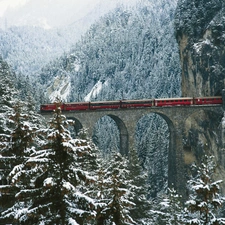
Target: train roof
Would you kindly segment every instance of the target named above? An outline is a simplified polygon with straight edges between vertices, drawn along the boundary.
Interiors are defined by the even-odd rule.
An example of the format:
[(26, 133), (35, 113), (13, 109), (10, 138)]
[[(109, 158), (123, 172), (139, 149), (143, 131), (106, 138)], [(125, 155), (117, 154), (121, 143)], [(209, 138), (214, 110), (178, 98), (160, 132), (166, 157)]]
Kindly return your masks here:
[(68, 102), (64, 103), (65, 105), (72, 104), (89, 104), (91, 102)]
[(209, 99), (222, 98), (222, 96), (211, 96), (207, 97), (193, 97), (195, 98), (199, 99), (197, 98), (204, 99)]
[(171, 101), (176, 100), (191, 100), (194, 98), (192, 97), (178, 97), (176, 98), (159, 98), (154, 100), (159, 101), (163, 101), (167, 100)]
[(127, 100), (122, 100), (122, 102), (143, 102), (148, 101), (152, 101), (155, 99), (135, 99), (137, 100), (131, 99), (132, 100), (125, 99)]
[(116, 104), (114, 103), (120, 103), (120, 100), (106, 101), (108, 100), (104, 101), (95, 101), (90, 103), (93, 104), (106, 104), (104, 103), (110, 104), (114, 104), (112, 103)]

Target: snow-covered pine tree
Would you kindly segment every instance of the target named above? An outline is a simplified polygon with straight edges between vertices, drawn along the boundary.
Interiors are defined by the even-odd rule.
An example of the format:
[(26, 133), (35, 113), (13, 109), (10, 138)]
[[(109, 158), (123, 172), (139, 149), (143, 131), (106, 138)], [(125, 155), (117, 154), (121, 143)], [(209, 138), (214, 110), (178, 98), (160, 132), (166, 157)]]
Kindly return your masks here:
[(17, 99), (18, 93), (15, 88), (12, 82), (13, 80), (13, 76), (7, 63), (3, 61), (2, 57), (0, 55), (0, 81), (1, 79), (0, 88), (0, 134), (1, 142), (4, 142), (4, 137), (12, 131), (11, 127), (12, 121), (9, 119), (7, 115), (13, 111), (13, 107), (18, 99), (18, 97)]
[(81, 169), (86, 170), (92, 173), (92, 175), (93, 175), (97, 174), (95, 172), (99, 167), (98, 163), (100, 154), (99, 150), (94, 144), (92, 140), (88, 137), (86, 129), (81, 129), (78, 134), (77, 140), (82, 140), (83, 145), (86, 146), (88, 145), (90, 147), (85, 150), (87, 151), (82, 151), (82, 153), (78, 154), (78, 161)]
[[(18, 93), (13, 84), (13, 75), (7, 63), (3, 61), (2, 57), (0, 55), (0, 81), (1, 79), (0, 86), (0, 157), (0, 184), (5, 186), (7, 190), (7, 176), (11, 169), (12, 158), (10, 157), (13, 155), (8, 155), (3, 151), (10, 148), (10, 141), (12, 132), (15, 127), (15, 123), (10, 117), (14, 111), (13, 107), (18, 100)], [(2, 194), (1, 195), (1, 199), (0, 204), (2, 208), (9, 206), (12, 202), (13, 196), (7, 191), (6, 195), (1, 189)]]
[[(53, 117), (50, 122), (49, 128), (43, 130), (43, 133), (47, 134), (48, 141), (38, 150), (31, 155), (17, 170), (15, 168), (10, 175), (15, 186), (18, 180), (23, 187), (16, 195), (17, 202), (10, 208), (2, 213), (2, 218), (11, 218), (20, 224), (47, 224), (55, 224), (59, 225), (70, 224), (84, 224), (95, 215), (94, 210), (94, 200), (83, 193), (83, 186), (92, 180), (92, 176), (86, 171), (81, 168), (79, 158), (91, 151), (91, 149), (86, 140), (72, 139), (69, 132), (65, 127), (69, 124), (65, 117), (61, 114), (60, 103), (57, 102), (55, 111)], [(23, 180), (23, 175), (27, 176), (25, 180)], [(29, 177), (29, 182), (26, 181)]]
[(16, 159), (20, 160), (24, 160), (25, 156), (29, 155), (29, 151), (32, 144), (34, 140), (35, 134), (38, 129), (36, 125), (29, 123), (29, 112), (23, 112), (24, 103), (20, 102), (17, 102), (14, 106), (13, 108), (14, 110), (13, 114), (9, 115), (9, 120), (10, 118), (13, 122), (15, 127), (11, 133), (10, 136), (9, 145), (6, 150), (7, 151), (6, 155), (10, 155), (15, 156)]
[(150, 209), (151, 207), (150, 202), (147, 198), (147, 189), (148, 191), (147, 182), (147, 174), (143, 169), (140, 164), (140, 161), (137, 155), (137, 153), (135, 149), (131, 149), (129, 156), (129, 162), (128, 166), (129, 170), (129, 179), (131, 182), (129, 185), (129, 194), (130, 198), (135, 204), (135, 206), (130, 210), (131, 214), (131, 217), (140, 225), (145, 218), (149, 218), (150, 214), (149, 215)]
[(184, 212), (184, 220), (185, 224), (198, 225), (216, 225), (225, 224), (225, 218), (219, 218), (219, 209), (224, 203), (225, 199), (220, 193), (220, 185), (222, 180), (213, 181), (213, 176), (215, 172), (216, 166), (213, 156), (208, 156), (206, 155), (203, 160), (200, 166), (193, 165), (193, 169), (197, 176), (192, 177), (188, 182), (190, 193), (189, 198), (186, 202), (186, 208)]
[(129, 183), (131, 182), (128, 175), (129, 173), (129, 169), (128, 167), (129, 161), (123, 157), (122, 157), (120, 153), (115, 153), (111, 155), (110, 159), (104, 162), (103, 167), (99, 171), (99, 178), (97, 182), (99, 189), (98, 187), (97, 193), (95, 197), (97, 199), (96, 208), (97, 206), (96, 224), (98, 225), (113, 224), (118, 225), (133, 224), (137, 223), (132, 219), (130, 209), (136, 205), (130, 200), (130, 196)]
[(166, 194), (160, 194), (156, 199), (152, 201), (152, 208), (150, 211), (151, 217), (150, 221), (152, 222), (149, 224), (171, 225), (178, 225), (183, 224), (182, 221), (182, 216), (183, 206), (181, 200), (181, 196), (178, 195), (175, 189), (169, 189), (168, 187), (168, 193)]
[[(12, 129), (8, 135), (4, 137), (5, 141), (1, 148), (1, 155), (2, 153), (1, 162), (1, 166), (3, 166), (3, 170), (2, 170), (5, 181), (0, 185), (1, 197), (1, 203), (2, 209), (1, 211), (13, 205), (15, 200), (14, 196), (16, 192), (23, 188), (20, 181), (22, 179), (25, 184), (25, 180), (29, 181), (27, 174), (24, 171), (21, 173), (23, 166), (24, 161), (30, 154), (34, 152), (37, 144), (38, 137), (37, 132), (40, 128), (42, 123), (42, 120), (40, 116), (35, 114), (33, 111), (28, 111), (28, 109), (25, 102), (17, 101), (13, 107), (14, 112), (8, 112), (7, 117), (11, 122)], [(12, 176), (17, 172), (19, 172), (19, 176)], [(13, 170), (10, 174), (10, 172), (13, 168)]]
[(34, 105), (30, 102), (24, 102), (17, 99), (12, 107), (12, 110), (8, 111), (5, 118), (6, 120), (10, 121), (10, 129), (7, 135), (4, 136), (5, 143), (2, 143), (1, 150), (1, 156), (10, 156), (20, 160), (29, 155), (32, 148), (37, 145), (40, 139), (43, 139), (39, 133), (38, 130), (44, 127), (44, 118), (35, 111)]

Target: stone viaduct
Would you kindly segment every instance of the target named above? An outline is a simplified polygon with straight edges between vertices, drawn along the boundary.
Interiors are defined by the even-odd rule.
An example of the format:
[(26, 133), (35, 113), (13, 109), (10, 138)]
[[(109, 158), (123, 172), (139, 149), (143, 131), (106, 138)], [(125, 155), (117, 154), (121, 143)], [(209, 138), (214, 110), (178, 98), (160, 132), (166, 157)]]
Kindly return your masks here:
[[(129, 149), (135, 148), (135, 133), (137, 122), (144, 116), (151, 113), (155, 113), (159, 115), (167, 122), (170, 134), (169, 138), (168, 167), (168, 181), (169, 187), (172, 183), (179, 190), (182, 192), (183, 185), (185, 181), (184, 171), (185, 173), (184, 164), (184, 155), (183, 136), (183, 132), (185, 125), (185, 121), (194, 114), (198, 113), (202, 110), (205, 111), (209, 111), (216, 114), (222, 119), (224, 111), (222, 105), (210, 105), (208, 106), (184, 106), (162, 107), (139, 108), (121, 109), (112, 110), (82, 111), (77, 111), (63, 112), (67, 118), (75, 120), (75, 129), (76, 133), (81, 127), (88, 128), (89, 137), (92, 137), (92, 132), (95, 124), (100, 118), (104, 116), (108, 116), (112, 118), (115, 122), (118, 127), (120, 135), (120, 152), (125, 155), (129, 155)], [(50, 113), (43, 113), (42, 115), (47, 119), (53, 115)]]

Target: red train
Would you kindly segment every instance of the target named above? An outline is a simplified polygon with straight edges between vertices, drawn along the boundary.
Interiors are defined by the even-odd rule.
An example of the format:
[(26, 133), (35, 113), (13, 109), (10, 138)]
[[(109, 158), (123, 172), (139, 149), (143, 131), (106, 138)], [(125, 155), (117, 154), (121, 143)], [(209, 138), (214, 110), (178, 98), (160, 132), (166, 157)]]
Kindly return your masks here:
[[(159, 107), (174, 106), (197, 105), (222, 104), (222, 97), (220, 96), (216, 96), (212, 97), (199, 97), (169, 98), (154, 99), (138, 100), (130, 100), (110, 101), (86, 102), (64, 103), (61, 106), (61, 110), (64, 111), (68, 111), (89, 110), (112, 109), (121, 109), (132, 108), (153, 107)], [(54, 103), (50, 104), (44, 104), (40, 106), (40, 111), (43, 112), (51, 112), (56, 109), (54, 108), (56, 107)]]

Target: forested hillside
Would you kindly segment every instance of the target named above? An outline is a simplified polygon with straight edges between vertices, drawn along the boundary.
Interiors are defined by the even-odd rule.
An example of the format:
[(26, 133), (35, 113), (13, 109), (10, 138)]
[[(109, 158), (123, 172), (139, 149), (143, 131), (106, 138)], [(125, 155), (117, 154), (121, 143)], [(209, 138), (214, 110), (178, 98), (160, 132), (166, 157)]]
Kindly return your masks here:
[(9, 28), (5, 30), (0, 30), (0, 51), (2, 56), (9, 64), (15, 71), (17, 75), (21, 77), (28, 76), (35, 81), (38, 73), (40, 73), (41, 68), (62, 55), (64, 51), (69, 51), (71, 45), (77, 41), (79, 37), (75, 35), (75, 31), (71, 28), (70, 32), (67, 32), (67, 29), (59, 30), (54, 29), (48, 30), (38, 27), (29, 27), (25, 26), (19, 27), (14, 26)]
[[(140, 2), (135, 8), (123, 8), (119, 7), (114, 11), (108, 14), (91, 26), (87, 33), (83, 35), (82, 40), (77, 43), (70, 52), (70, 54), (67, 54), (43, 69), (41, 76), (41, 82), (50, 86), (52, 85), (51, 80), (61, 76), (68, 77), (71, 79), (72, 86), (66, 100), (72, 101), (88, 99), (89, 100), (111, 100), (120, 98), (131, 99), (158, 97), (176, 96), (180, 95), (180, 82), (179, 77), (180, 71), (177, 44), (174, 37), (173, 19), (176, 1), (168, 3), (165, 1), (159, 1), (153, 5), (152, 1), (145, 0)], [(101, 82), (101, 90), (93, 91), (95, 85), (100, 86)], [(91, 91), (92, 95), (87, 96)]]

